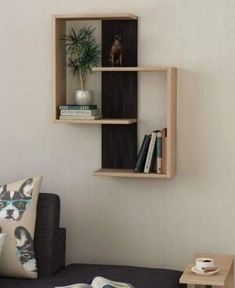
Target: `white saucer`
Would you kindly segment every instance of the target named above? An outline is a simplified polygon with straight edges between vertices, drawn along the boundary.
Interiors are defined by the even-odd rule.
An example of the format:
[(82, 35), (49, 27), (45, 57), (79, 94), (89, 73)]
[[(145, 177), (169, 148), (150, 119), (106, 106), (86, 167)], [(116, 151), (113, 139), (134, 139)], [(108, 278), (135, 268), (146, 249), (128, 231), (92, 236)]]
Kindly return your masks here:
[(219, 272), (220, 270), (220, 268), (219, 268), (214, 271), (210, 271), (206, 272), (197, 270), (196, 267), (197, 266), (195, 266), (191, 268), (191, 271), (198, 275), (209, 276), (209, 275), (213, 275)]

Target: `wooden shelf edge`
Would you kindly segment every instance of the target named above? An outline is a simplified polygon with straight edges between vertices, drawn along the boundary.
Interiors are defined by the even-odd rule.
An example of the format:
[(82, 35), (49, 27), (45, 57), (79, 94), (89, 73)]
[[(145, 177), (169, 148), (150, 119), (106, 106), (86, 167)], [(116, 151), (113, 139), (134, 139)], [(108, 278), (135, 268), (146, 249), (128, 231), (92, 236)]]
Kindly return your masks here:
[(135, 15), (130, 13), (122, 13), (102, 14), (96, 13), (98, 14), (81, 14), (63, 15), (54, 15), (54, 19), (73, 20), (137, 20), (138, 18), (139, 17)]
[(169, 175), (165, 174), (161, 174), (151, 173), (147, 174), (143, 173), (135, 173), (133, 170), (129, 169), (114, 169), (102, 168), (93, 172), (93, 175), (96, 176), (118, 177), (137, 178), (142, 178), (161, 179), (166, 179), (171, 178)]
[(97, 124), (101, 124), (106, 125), (104, 124), (121, 125), (129, 125), (137, 122), (137, 119), (113, 119), (109, 118), (111, 119), (106, 119), (88, 120), (83, 119), (79, 120), (64, 120), (56, 119), (54, 122), (58, 124), (58, 123), (63, 124), (90, 124), (92, 125)]
[(178, 69), (175, 67), (142, 67), (138, 66), (140, 67), (93, 67), (92, 70), (94, 72), (166, 72), (169, 70), (174, 69)]

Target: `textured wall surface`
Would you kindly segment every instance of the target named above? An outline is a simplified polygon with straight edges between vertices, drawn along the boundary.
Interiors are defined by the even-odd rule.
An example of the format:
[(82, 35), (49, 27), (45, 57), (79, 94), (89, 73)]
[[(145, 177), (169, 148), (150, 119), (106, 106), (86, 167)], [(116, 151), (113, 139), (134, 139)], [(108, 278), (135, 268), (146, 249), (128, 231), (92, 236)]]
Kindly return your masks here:
[[(231, 0), (176, 0), (121, 0), (117, 1), (95, 0), (78, 1), (74, 0), (10, 0), (1, 2), (0, 17), (0, 33), (1, 37), (0, 54), (0, 84), (1, 89), (0, 106), (0, 133), (1, 137), (0, 148), (0, 182), (4, 183), (32, 175), (44, 175), (42, 191), (57, 193), (62, 197), (62, 225), (67, 227), (67, 263), (76, 262), (125, 264), (158, 267), (183, 268), (189, 260), (193, 251), (235, 253), (235, 176), (235, 134), (233, 126), (235, 119), (235, 64), (235, 2)], [(175, 66), (179, 68), (178, 81), (178, 101), (177, 176), (171, 180), (146, 180), (101, 178), (92, 176), (91, 172), (100, 167), (101, 155), (101, 128), (97, 126), (85, 126), (52, 124), (52, 45), (51, 41), (52, 29), (51, 22), (53, 14), (98, 13), (100, 12), (133, 13), (139, 15), (139, 65), (160, 65)], [(144, 75), (140, 77), (141, 84), (139, 98), (140, 138), (158, 125), (164, 125), (162, 118), (165, 112), (161, 109), (165, 80), (164, 75), (148, 76)], [(155, 99), (156, 92), (160, 101)]]

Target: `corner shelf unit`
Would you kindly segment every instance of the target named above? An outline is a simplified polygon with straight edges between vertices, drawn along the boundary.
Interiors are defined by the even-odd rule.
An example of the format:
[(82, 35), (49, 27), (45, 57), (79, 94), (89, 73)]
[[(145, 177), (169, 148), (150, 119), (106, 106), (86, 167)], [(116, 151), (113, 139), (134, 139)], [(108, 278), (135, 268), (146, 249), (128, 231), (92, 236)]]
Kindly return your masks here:
[[(176, 172), (176, 113), (177, 83), (177, 68), (173, 67), (138, 67), (137, 64), (137, 20), (137, 16), (130, 14), (114, 14), (110, 15), (106, 14), (98, 15), (60, 15), (54, 17), (54, 76), (54, 117), (55, 123), (70, 124), (102, 124), (102, 168), (94, 172), (93, 175), (100, 176), (158, 179), (165, 179), (173, 177)], [(95, 120), (59, 120), (59, 106), (66, 103), (66, 53), (64, 45), (60, 40), (66, 33), (66, 21), (99, 20), (102, 22), (102, 67), (94, 67), (93, 72), (102, 72), (102, 109), (103, 119)], [(167, 174), (148, 173), (134, 173), (133, 168), (135, 164), (137, 155), (137, 94), (138, 72), (150, 72), (155, 73), (162, 72), (166, 73), (167, 82), (166, 93), (166, 117), (167, 139), (166, 161), (167, 165)], [(105, 51), (109, 50), (113, 35), (121, 33), (125, 44), (123, 54), (125, 55), (123, 67), (109, 67), (109, 62)]]

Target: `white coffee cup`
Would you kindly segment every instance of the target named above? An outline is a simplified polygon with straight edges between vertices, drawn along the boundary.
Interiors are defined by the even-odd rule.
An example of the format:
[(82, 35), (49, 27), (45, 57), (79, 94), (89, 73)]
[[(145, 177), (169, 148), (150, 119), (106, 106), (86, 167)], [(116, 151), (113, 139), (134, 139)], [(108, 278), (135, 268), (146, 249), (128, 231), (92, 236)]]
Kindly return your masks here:
[(197, 271), (204, 271), (204, 269), (210, 267), (214, 267), (214, 260), (211, 258), (197, 258), (196, 261), (196, 267), (195, 267)]
[(5, 233), (0, 233), (0, 254), (1, 254), (3, 247), (6, 235)]

